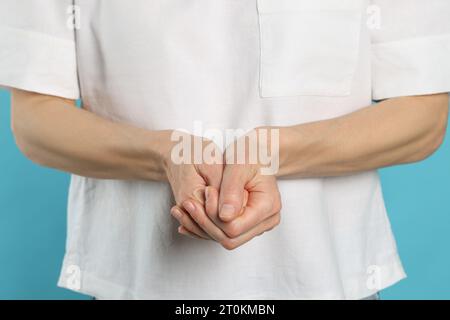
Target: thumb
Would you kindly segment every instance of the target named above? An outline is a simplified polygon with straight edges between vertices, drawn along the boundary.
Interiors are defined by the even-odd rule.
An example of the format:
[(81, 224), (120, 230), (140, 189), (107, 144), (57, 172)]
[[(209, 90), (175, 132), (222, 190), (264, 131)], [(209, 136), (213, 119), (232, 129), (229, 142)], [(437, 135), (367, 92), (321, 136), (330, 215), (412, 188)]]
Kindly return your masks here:
[(219, 200), (219, 216), (222, 221), (227, 222), (231, 221), (239, 215), (243, 206), (245, 186), (246, 182), (245, 175), (243, 171), (244, 167), (243, 166), (229, 165), (225, 167), (225, 168), (220, 189)]

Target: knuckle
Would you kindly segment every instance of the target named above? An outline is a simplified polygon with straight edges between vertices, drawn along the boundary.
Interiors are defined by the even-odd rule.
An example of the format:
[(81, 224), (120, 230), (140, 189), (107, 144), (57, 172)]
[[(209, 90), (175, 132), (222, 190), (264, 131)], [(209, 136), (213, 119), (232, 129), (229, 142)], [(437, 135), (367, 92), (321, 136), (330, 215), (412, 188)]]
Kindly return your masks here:
[(204, 228), (206, 225), (206, 217), (204, 217), (204, 216), (197, 213), (195, 213), (193, 217), (194, 221), (201, 227)]
[(230, 223), (224, 227), (224, 231), (228, 237), (233, 238), (235, 238), (239, 236), (242, 232), (242, 231), (239, 225), (235, 223), (232, 222)]
[(187, 219), (186, 215), (183, 214), (183, 216), (182, 214), (178, 220), (181, 225), (186, 226), (188, 223), (188, 217)]
[(279, 212), (282, 210), (282, 203), (280, 200), (276, 202), (276, 207), (275, 205), (276, 209), (275, 207), (276, 210), (274, 211)]
[(269, 231), (273, 229), (274, 228), (269, 228), (271, 229), (264, 230), (260, 232), (256, 235), (258, 237), (262, 235), (267, 231)]
[(234, 189), (229, 190), (225, 189), (224, 191), (223, 189), (223, 202), (228, 203), (234, 203), (239, 202), (242, 196), (240, 193), (239, 193)]
[(281, 216), (279, 213), (275, 215), (273, 221), (268, 227), (268, 228), (261, 233), (261, 234), (267, 231), (270, 231), (277, 227), (281, 222)]
[(280, 212), (282, 208), (282, 204), (279, 198), (276, 199), (276, 200), (272, 202), (271, 211), (274, 212)]
[(221, 244), (225, 249), (230, 251), (236, 249), (238, 246), (236, 242), (230, 239), (226, 239), (222, 241)]
[(274, 225), (275, 227), (279, 225), (280, 225), (281, 221), (281, 214), (277, 214), (275, 220)]
[(274, 208), (275, 204), (268, 199), (263, 201), (262, 201), (260, 205), (261, 212), (267, 213), (270, 212), (275, 212)]
[(216, 210), (213, 209), (211, 205), (207, 203), (205, 207), (205, 211), (206, 215), (211, 219), (214, 219), (215, 218), (217, 214)]
[(207, 225), (206, 218), (203, 217), (199, 219), (197, 223), (202, 229), (205, 229)]

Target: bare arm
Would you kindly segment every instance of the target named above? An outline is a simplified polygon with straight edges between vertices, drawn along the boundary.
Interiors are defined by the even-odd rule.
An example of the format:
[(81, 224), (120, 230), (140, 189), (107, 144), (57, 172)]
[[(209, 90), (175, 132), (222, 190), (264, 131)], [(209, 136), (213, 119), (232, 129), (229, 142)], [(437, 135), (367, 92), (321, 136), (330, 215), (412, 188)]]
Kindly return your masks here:
[(12, 114), (11, 125), (18, 146), (25, 155), (33, 161), (39, 164), (84, 176), (109, 179), (129, 179), (162, 180), (166, 179), (164, 168), (164, 154), (168, 153), (167, 144), (170, 136), (168, 131), (151, 131), (106, 120), (90, 112), (75, 107), (75, 101), (18, 90), (12, 90)]
[(393, 165), (419, 161), (424, 159), (433, 153), (441, 144), (444, 138), (447, 124), (449, 98), (448, 94), (439, 94), (426, 96), (404, 97), (386, 100), (378, 104), (367, 107), (358, 111), (338, 118), (282, 128), (280, 134), (280, 169), (278, 175), (282, 177), (304, 177), (337, 176), (370, 170)]

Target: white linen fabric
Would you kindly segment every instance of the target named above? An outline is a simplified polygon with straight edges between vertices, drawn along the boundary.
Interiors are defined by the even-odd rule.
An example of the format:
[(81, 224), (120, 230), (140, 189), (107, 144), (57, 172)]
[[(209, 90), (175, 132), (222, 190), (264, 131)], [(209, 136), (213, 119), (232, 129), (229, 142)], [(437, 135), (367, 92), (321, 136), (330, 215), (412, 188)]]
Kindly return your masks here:
[[(200, 121), (205, 129), (251, 128), (262, 125), (292, 125), (340, 116), (370, 105), (371, 101), (406, 95), (450, 92), (450, 0), (157, 0), (32, 0), (0, 0), (0, 85), (74, 99), (81, 97), (85, 108), (105, 118), (149, 129), (193, 129), (194, 123)], [(280, 226), (233, 251), (227, 251), (215, 242), (189, 239), (177, 234), (177, 224), (168, 213), (173, 202), (169, 185), (162, 182), (101, 180), (72, 175), (69, 198), (67, 246), (59, 285), (103, 299), (358, 299), (369, 296), (403, 278), (404, 274), (383, 201), (379, 177), (376, 170), (348, 176), (278, 181), (283, 203), (282, 220)], [(367, 12), (380, 12), (379, 30), (366, 28)], [(78, 29), (69, 28), (72, 11), (76, 12)]]

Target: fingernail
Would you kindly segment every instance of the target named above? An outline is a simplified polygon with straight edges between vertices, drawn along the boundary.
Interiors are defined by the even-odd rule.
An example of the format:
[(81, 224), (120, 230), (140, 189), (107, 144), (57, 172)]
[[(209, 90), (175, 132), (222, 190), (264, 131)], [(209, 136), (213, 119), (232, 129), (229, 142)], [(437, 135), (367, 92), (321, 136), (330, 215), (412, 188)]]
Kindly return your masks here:
[(227, 204), (223, 204), (220, 211), (220, 217), (224, 219), (228, 219), (233, 217), (235, 213), (235, 209), (233, 205)]
[(188, 201), (185, 201), (183, 205), (188, 212), (189, 210), (189, 213), (193, 213), (195, 211), (195, 207), (192, 202)]
[(181, 219), (182, 217), (182, 213), (177, 209), (173, 209), (171, 213), (172, 213), (173, 216), (177, 219)]

